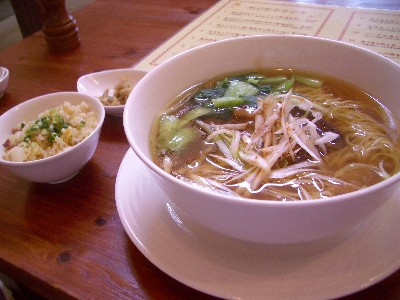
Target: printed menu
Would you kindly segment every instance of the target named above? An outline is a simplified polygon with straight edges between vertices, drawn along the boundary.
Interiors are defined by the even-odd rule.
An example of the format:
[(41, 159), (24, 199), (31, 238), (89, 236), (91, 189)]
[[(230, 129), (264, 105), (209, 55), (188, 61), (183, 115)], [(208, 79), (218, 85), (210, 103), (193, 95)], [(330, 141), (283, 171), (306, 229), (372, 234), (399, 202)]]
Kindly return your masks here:
[(149, 71), (154, 67), (169, 58), (188, 49), (208, 43), (224, 39), (243, 36), (266, 34), (293, 34), (327, 38), (346, 42), (366, 48), (381, 54), (400, 64), (400, 11), (367, 9), (322, 5), (277, 1), (247, 0), (221, 0), (203, 14), (161, 45), (132, 68), (144, 71)]

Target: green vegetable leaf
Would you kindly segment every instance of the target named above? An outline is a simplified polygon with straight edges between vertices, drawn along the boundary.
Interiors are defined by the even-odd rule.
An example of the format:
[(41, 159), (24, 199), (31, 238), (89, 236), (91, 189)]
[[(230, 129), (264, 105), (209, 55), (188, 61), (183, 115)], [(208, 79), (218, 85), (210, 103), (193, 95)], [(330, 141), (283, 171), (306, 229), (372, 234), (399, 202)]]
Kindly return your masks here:
[(224, 95), (226, 89), (222, 87), (215, 87), (217, 88), (209, 89), (204, 89), (197, 93), (194, 98), (197, 103), (201, 104), (210, 100), (213, 99), (221, 97)]
[(162, 148), (166, 145), (177, 130), (179, 125), (179, 118), (175, 116), (165, 115), (163, 115), (160, 119), (159, 124), (160, 122), (158, 140), (158, 145)]
[(194, 129), (191, 127), (185, 127), (178, 130), (172, 135), (170, 140), (165, 144), (165, 148), (172, 151), (180, 153), (186, 146), (188, 144), (196, 137), (196, 133)]
[(252, 96), (258, 94), (258, 88), (253, 85), (247, 82), (239, 81), (232, 81), (224, 94), (224, 98), (228, 97)]
[(213, 110), (209, 108), (205, 108), (201, 106), (197, 106), (189, 111), (180, 118), (178, 125), (178, 127), (182, 127), (183, 126), (189, 122), (199, 117), (207, 114), (211, 112)]

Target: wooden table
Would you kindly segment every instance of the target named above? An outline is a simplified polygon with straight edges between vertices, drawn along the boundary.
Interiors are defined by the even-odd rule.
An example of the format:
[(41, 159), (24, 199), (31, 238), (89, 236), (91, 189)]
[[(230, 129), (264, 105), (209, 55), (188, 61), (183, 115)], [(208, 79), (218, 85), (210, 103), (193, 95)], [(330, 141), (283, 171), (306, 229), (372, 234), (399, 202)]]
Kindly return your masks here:
[[(114, 194), (115, 181), (120, 163), (129, 146), (124, 134), (121, 118), (106, 116), (99, 144), (93, 158), (83, 170), (72, 180), (58, 185), (36, 184), (19, 179), (4, 168), (0, 166), (0, 271), (12, 277), (20, 283), (46, 298), (53, 299), (75, 298), (86, 299), (203, 299), (212, 298), (178, 282), (162, 272), (145, 258), (133, 244), (125, 233), (117, 213)], [(77, 78), (90, 72), (131, 66), (217, 1), (211, 0), (148, 0), (144, 1), (98, 0), (74, 14), (79, 26), (82, 43), (80, 47), (70, 53), (59, 55), (49, 54), (41, 31), (0, 52), (0, 65), (10, 68), (11, 78), (5, 96), (0, 101), (0, 114), (19, 103), (36, 96), (57, 91), (75, 91)], [(400, 270), (380, 283), (345, 299), (400, 299)], [(399, 9), (399, 0), (363, 1), (330, 1), (318, 0), (309, 2), (394, 9)]]

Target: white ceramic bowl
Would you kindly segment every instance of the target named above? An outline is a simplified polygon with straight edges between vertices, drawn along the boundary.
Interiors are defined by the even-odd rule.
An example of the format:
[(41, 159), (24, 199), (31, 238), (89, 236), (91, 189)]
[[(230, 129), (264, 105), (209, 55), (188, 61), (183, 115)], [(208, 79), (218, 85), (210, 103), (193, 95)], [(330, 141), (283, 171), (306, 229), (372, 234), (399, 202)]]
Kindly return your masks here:
[[(115, 86), (124, 78), (133, 86), (146, 74), (145, 72), (133, 70), (133, 69), (126, 68), (124, 69), (116, 69), (97, 72), (85, 75), (79, 78), (77, 82), (77, 91), (91, 96), (97, 98), (103, 95), (104, 91), (108, 88), (111, 93)], [(106, 114), (122, 117), (125, 105), (119, 105), (117, 106), (105, 106)]]
[(196, 188), (166, 173), (152, 162), (149, 147), (149, 136), (154, 119), (168, 102), (189, 87), (204, 80), (220, 75), (263, 68), (278, 68), (304, 70), (341, 78), (363, 89), (381, 101), (392, 113), (396, 119), (400, 120), (399, 86), (400, 65), (370, 51), (343, 43), (311, 37), (297, 36), (253, 36), (222, 41), (192, 49), (169, 60), (154, 69), (142, 79), (128, 99), (124, 114), (124, 126), (127, 138), (134, 151), (151, 172), (154, 182), (164, 190), (175, 208), (185, 216), (208, 228), (225, 235), (247, 241), (274, 244), (307, 242), (339, 235), (347, 235), (361, 224), (396, 191), (400, 178), (400, 173), (373, 186), (354, 192), (326, 199), (300, 202), (286, 202), (262, 201), (231, 197)]
[(0, 164), (5, 166), (12, 172), (24, 179), (32, 182), (49, 183), (57, 183), (65, 181), (71, 178), (81, 170), (92, 157), (96, 149), (105, 115), (104, 107), (98, 100), (90, 96), (74, 92), (59, 92), (40, 96), (26, 101), (12, 108), (0, 116), (0, 140), (1, 146), (5, 142), (9, 134), (11, 134), (13, 128), (23, 121), (27, 121), (36, 120), (39, 113), (62, 104), (65, 101), (69, 101), (72, 105), (76, 105), (84, 101), (88, 104), (91, 111), (94, 111), (98, 121), (98, 125), (90, 135), (78, 144), (54, 156), (38, 160), (25, 162), (14, 162), (3, 160), (4, 147), (0, 146)]
[(5, 91), (8, 84), (9, 78), (9, 71), (8, 69), (4, 67), (0, 67), (0, 97), (2, 97)]

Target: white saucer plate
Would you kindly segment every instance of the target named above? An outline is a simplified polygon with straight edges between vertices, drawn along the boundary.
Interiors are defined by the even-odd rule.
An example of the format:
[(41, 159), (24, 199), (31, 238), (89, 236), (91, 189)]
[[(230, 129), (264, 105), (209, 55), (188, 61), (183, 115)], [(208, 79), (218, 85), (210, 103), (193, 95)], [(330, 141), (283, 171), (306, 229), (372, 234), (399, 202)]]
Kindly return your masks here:
[(400, 237), (397, 233), (400, 223), (400, 188), (396, 193), (373, 217), (370, 221), (360, 228), (351, 236), (346, 238), (340, 237), (308, 244), (286, 246), (253, 244), (236, 240), (220, 235), (190, 222), (175, 209), (168, 198), (152, 180), (148, 170), (131, 149), (126, 153), (119, 170), (115, 186), (117, 210), (125, 230), (137, 248), (157, 267), (173, 278), (195, 289), (214, 296), (232, 299), (322, 299), (342, 297), (374, 285), (400, 268)]

